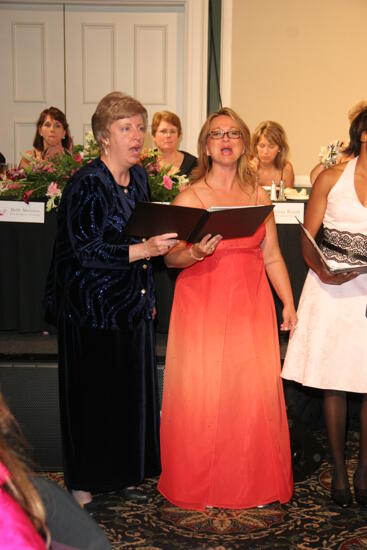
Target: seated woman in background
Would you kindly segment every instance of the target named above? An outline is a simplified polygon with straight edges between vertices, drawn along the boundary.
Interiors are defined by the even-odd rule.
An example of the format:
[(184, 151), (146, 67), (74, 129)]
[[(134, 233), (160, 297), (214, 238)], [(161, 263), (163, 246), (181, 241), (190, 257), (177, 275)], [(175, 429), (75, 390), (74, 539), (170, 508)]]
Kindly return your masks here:
[[(316, 180), (317, 176), (326, 169), (334, 165), (342, 162), (346, 162), (354, 158), (353, 155), (348, 154), (344, 148), (343, 142), (337, 142), (339, 146), (338, 149), (340, 150), (336, 150), (335, 144), (330, 144), (326, 147), (329, 151), (328, 158), (322, 160), (312, 169), (310, 173), (310, 177), (311, 185), (313, 185)], [(351, 125), (354, 120), (361, 112), (367, 108), (367, 101), (362, 100), (352, 107), (348, 112), (348, 118)], [(333, 151), (330, 155), (331, 147), (333, 147)]]
[(29, 157), (40, 161), (50, 159), (57, 155), (71, 150), (72, 144), (72, 139), (70, 133), (68, 124), (64, 113), (55, 107), (51, 107), (41, 112), (37, 124), (37, 128), (33, 144), (33, 149), (26, 152), (22, 157), (20, 163), (20, 168), (25, 168), (29, 166), (30, 162)]
[(151, 127), (152, 135), (157, 149), (160, 155), (160, 165), (172, 166), (172, 170), (178, 170), (180, 175), (190, 176), (191, 172), (197, 165), (197, 158), (189, 153), (178, 150), (178, 144), (182, 134), (182, 130), (180, 118), (174, 113), (167, 111), (161, 111), (154, 114)]
[(276, 122), (270, 121), (264, 121), (258, 125), (253, 134), (252, 139), (252, 145), (253, 153), (257, 162), (257, 183), (263, 186), (270, 186), (273, 181), (278, 185), (282, 179), (285, 187), (294, 187), (294, 173), (292, 165), (287, 159), (289, 148), (285, 131), (281, 125)]
[[(157, 149), (160, 155), (160, 169), (163, 165), (172, 166), (172, 170), (178, 170), (178, 175), (185, 175), (189, 178), (192, 170), (197, 166), (197, 158), (189, 153), (178, 150), (178, 144), (182, 134), (181, 122), (178, 116), (174, 113), (167, 111), (161, 111), (154, 114), (151, 127), (153, 138)], [(177, 275), (177, 271), (172, 270), (168, 273), (162, 259), (157, 257), (154, 262), (156, 293), (158, 317), (157, 318), (157, 332), (167, 334), (173, 298), (175, 282)]]

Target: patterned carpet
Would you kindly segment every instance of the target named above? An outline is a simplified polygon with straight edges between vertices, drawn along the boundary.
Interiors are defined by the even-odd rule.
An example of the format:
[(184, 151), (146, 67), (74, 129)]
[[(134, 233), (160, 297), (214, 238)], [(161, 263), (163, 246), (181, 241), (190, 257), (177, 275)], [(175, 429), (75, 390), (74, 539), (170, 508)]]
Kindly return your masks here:
[[(329, 462), (323, 462), (318, 470), (305, 481), (296, 483), (292, 501), (286, 505), (274, 504), (260, 509), (236, 510), (211, 509), (205, 512), (184, 511), (171, 505), (156, 491), (157, 479), (150, 479), (139, 488), (149, 495), (149, 503), (143, 505), (124, 500), (118, 493), (96, 495), (88, 510), (103, 529), (111, 541), (113, 549), (168, 550), (177, 549), (181, 550), (276, 549), (323, 549), (354, 550), (367, 548), (367, 510), (354, 503), (349, 509), (343, 509), (333, 504), (329, 497), (329, 491), (331, 479), (331, 468)], [(351, 484), (357, 460), (358, 433), (349, 431), (347, 449), (348, 470)], [(62, 484), (62, 474), (50, 474), (50, 477)], [(324, 433), (318, 436), (326, 445)]]

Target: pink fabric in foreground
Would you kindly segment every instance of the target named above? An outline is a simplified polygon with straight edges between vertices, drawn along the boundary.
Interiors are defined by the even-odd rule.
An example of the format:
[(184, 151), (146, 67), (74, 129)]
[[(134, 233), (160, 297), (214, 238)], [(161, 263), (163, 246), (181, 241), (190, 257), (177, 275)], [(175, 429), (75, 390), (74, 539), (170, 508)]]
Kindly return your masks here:
[(0, 546), (1, 550), (45, 550), (46, 546), (43, 540), (20, 505), (4, 490), (3, 486), (6, 480), (10, 478), (10, 473), (0, 461)]

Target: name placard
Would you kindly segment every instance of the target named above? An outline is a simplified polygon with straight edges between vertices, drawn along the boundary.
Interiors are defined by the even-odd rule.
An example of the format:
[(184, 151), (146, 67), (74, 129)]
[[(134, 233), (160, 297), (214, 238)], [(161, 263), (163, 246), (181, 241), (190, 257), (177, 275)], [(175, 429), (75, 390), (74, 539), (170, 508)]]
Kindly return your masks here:
[(45, 215), (45, 204), (42, 202), (31, 202), (28, 204), (22, 201), (4, 201), (0, 200), (0, 222), (44, 223)]
[(278, 203), (274, 203), (274, 212), (275, 220), (277, 224), (298, 224), (297, 217), (303, 224), (304, 218), (304, 203), (298, 202), (290, 203), (292, 202), (280, 202)]

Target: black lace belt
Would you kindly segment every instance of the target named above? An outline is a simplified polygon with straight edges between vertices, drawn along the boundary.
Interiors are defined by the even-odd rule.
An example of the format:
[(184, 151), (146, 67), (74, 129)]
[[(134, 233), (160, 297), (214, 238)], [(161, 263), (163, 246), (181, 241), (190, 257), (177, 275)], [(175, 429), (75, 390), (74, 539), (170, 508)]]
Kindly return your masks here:
[(361, 261), (365, 263), (367, 263), (367, 256), (361, 254), (355, 253), (349, 249), (345, 249), (334, 244), (329, 242), (330, 241), (323, 240), (322, 245), (327, 248), (336, 252), (340, 253), (348, 259)]

